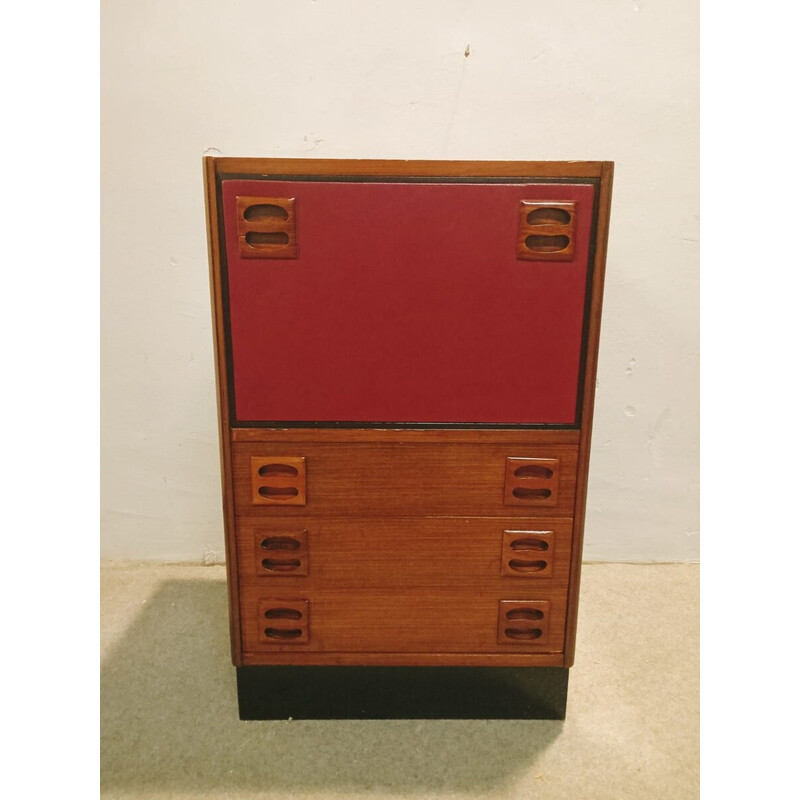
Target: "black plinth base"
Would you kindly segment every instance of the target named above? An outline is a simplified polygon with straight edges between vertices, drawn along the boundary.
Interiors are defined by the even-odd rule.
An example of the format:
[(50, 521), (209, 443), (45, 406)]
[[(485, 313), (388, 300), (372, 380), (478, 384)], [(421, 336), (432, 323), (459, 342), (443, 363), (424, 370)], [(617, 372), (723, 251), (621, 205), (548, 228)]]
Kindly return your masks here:
[(557, 667), (363, 667), (341, 666), (249, 666), (237, 668), (239, 710), (241, 720), (312, 719), (565, 719), (569, 669)]

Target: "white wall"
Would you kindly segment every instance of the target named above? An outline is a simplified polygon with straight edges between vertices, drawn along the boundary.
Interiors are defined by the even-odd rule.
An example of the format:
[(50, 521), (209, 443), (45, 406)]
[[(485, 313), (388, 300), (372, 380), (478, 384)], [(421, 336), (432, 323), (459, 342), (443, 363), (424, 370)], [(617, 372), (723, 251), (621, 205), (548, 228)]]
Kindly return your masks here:
[(587, 560), (690, 560), (698, 557), (698, 12), (694, 0), (578, 0), (510, 2), (387, 2), (360, 0), (256, 0), (222, 3), (205, 0), (105, 0), (103, 14), (102, 137), (103, 243), (103, 557), (117, 559), (221, 560), (223, 548), (214, 380), (201, 167), (202, 155), (558, 160), (609, 159), (616, 167), (585, 548)]

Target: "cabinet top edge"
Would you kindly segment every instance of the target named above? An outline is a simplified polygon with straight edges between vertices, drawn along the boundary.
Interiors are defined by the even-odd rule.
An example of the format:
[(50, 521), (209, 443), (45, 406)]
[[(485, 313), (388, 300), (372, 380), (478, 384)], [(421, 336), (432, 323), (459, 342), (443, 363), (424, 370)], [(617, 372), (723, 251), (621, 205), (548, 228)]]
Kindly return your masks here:
[(593, 178), (602, 177), (613, 170), (614, 161), (508, 161), (365, 159), (268, 158), (245, 158), (221, 156), (204, 156), (202, 161), (218, 175), (227, 173), (263, 177), (271, 174), (292, 175), (354, 175), (458, 177), (571, 177)]

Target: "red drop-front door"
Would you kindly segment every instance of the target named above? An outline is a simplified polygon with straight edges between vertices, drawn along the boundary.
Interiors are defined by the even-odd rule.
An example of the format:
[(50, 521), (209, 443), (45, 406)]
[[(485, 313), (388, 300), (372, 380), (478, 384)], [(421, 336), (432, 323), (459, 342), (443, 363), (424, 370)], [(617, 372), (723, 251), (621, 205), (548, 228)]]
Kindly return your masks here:
[[(405, 182), (371, 179), (222, 180), (225, 247), (224, 277), (228, 294), (233, 424), (287, 423), (553, 425), (576, 425), (595, 187), (591, 182)], [(551, 205), (569, 222), (569, 237), (560, 237), (545, 212), (541, 229), (527, 229), (524, 203)], [(290, 233), (258, 234), (258, 214), (248, 214), (248, 204), (278, 211), (277, 228), (291, 224)], [(568, 246), (559, 257), (552, 252), (569, 238)], [(528, 242), (533, 250), (520, 257)]]

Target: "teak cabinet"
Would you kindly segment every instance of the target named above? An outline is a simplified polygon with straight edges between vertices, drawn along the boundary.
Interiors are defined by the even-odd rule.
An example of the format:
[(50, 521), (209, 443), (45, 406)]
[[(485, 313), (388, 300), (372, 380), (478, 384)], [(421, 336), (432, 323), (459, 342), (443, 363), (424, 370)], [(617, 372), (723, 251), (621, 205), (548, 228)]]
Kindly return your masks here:
[[(283, 716), (563, 716), (567, 668), (573, 665), (593, 403), (613, 165), (609, 162), (465, 162), (206, 158), (204, 162), (214, 318), (233, 663), (238, 667), (241, 717)], [(386, 704), (393, 692), (405, 698), (393, 711)], [(543, 710), (542, 691), (557, 699)]]

